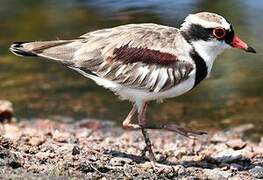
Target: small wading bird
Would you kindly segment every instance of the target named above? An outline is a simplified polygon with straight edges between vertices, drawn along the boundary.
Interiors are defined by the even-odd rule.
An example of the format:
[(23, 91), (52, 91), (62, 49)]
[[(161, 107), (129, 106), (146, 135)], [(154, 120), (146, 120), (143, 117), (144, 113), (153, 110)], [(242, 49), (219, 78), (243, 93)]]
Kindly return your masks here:
[[(205, 132), (195, 131), (178, 126), (174, 124), (160, 125), (148, 124), (145, 120), (145, 114), (147, 106), (147, 102), (154, 100), (160, 101), (164, 99), (179, 96), (189, 91), (198, 85), (201, 81), (209, 76), (214, 61), (217, 56), (226, 49), (232, 47), (242, 49), (248, 52), (256, 53), (254, 49), (250, 47), (237, 36), (235, 34), (232, 25), (224, 18), (217, 14), (206, 12), (200, 12), (200, 13), (188, 15), (179, 29), (172, 27), (149, 23), (141, 24), (129, 24), (107, 29), (103, 29), (91, 32), (71, 40), (38, 41), (32, 42), (16, 42), (11, 45), (10, 50), (17, 55), (24, 56), (37, 56), (47, 58), (59, 62), (72, 69), (93, 80), (98, 84), (113, 91), (123, 99), (130, 100), (134, 105), (131, 111), (123, 122), (124, 129), (141, 129), (146, 145), (144, 152), (148, 151), (150, 161), (155, 163), (155, 158), (151, 147), (151, 143), (146, 129), (164, 129), (176, 132), (182, 135), (189, 137), (205, 134)], [(138, 124), (132, 124), (131, 119), (138, 112)]]

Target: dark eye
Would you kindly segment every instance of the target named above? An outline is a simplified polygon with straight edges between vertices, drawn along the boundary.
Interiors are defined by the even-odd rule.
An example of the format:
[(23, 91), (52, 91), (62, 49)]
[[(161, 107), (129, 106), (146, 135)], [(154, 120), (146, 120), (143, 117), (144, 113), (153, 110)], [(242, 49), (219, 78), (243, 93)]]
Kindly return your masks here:
[(224, 28), (217, 28), (213, 29), (213, 35), (218, 39), (222, 39), (226, 36), (226, 32)]

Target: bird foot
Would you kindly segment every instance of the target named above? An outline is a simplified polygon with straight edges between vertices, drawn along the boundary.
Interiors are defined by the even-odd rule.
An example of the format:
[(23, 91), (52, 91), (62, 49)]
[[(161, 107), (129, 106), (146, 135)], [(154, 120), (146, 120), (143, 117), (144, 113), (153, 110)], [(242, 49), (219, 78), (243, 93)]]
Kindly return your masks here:
[(163, 129), (170, 131), (176, 132), (181, 135), (186, 137), (195, 139), (196, 137), (204, 135), (207, 135), (207, 132), (201, 131), (196, 131), (188, 128), (177, 126), (179, 125), (174, 124), (170, 124), (168, 125), (164, 125), (164, 128)]
[(197, 131), (187, 128), (179, 126), (175, 124), (170, 124), (166, 125), (145, 125), (141, 126), (142, 128), (147, 129), (162, 129), (175, 132), (183, 136), (194, 139), (198, 137), (203, 135), (207, 135), (207, 132), (201, 131)]
[(145, 141), (146, 146), (145, 147), (142, 151), (142, 156), (145, 157), (146, 157), (146, 152), (148, 152), (149, 160), (151, 162), (156, 162), (156, 159), (154, 154), (152, 150), (152, 147), (151, 142), (148, 135), (147, 131), (144, 129), (142, 129), (143, 136)]
[[(164, 164), (158, 163), (152, 151), (153, 150), (149, 150), (149, 147), (145, 146), (145, 147), (142, 151), (141, 156), (149, 160), (150, 165), (153, 169), (154, 171), (158, 173), (162, 173), (173, 172), (174, 170), (172, 166)], [(149, 158), (147, 158), (146, 153), (147, 151), (149, 154)]]

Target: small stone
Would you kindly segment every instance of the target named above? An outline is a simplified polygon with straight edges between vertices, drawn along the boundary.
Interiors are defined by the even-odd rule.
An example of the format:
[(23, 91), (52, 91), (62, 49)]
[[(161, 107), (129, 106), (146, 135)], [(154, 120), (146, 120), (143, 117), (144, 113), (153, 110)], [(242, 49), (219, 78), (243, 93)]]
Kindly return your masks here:
[(9, 157), (8, 164), (8, 165), (14, 169), (16, 169), (22, 167), (22, 165), (20, 161), (18, 156), (16, 154), (10, 153), (8, 159)]
[(227, 165), (225, 165), (220, 168), (224, 171), (230, 170), (228, 169), (231, 168)]
[(141, 164), (140, 165), (142, 169), (149, 171), (151, 168), (152, 170), (152, 166), (151, 162), (147, 161)]
[(13, 140), (17, 139), (20, 135), (20, 131), (18, 130), (20, 130), (16, 125), (10, 124), (4, 124), (4, 132), (3, 137), (8, 138), (12, 140)]
[(234, 140), (230, 140), (225, 144), (229, 147), (230, 147), (235, 150), (239, 150), (245, 148), (246, 146), (248, 144), (240, 139), (232, 139)]
[(14, 169), (16, 169), (22, 167), (21, 163), (17, 161), (11, 161), (10, 163), (9, 161), (9, 166), (13, 168)]
[(81, 138), (86, 138), (90, 136), (93, 132), (93, 130), (84, 128), (80, 128), (82, 129), (79, 129), (75, 132), (76, 136), (75, 134), (76, 138), (80, 139)]
[(248, 156), (248, 152), (240, 150), (236, 151), (232, 149), (228, 149), (224, 150), (218, 153), (215, 154), (213, 158), (217, 160), (218, 162), (225, 163), (231, 163), (237, 161), (249, 161), (249, 158), (246, 156)]
[(4, 100), (0, 100), (0, 122), (7, 120), (8, 120), (8, 121), (12, 119), (14, 112), (12, 105), (13, 104), (9, 101)]
[(49, 153), (49, 157), (52, 158), (56, 157), (55, 156), (55, 153)]
[(239, 169), (239, 171), (245, 169), (239, 164), (235, 163), (231, 163), (230, 168), (230, 169), (234, 171), (238, 171)]
[(80, 148), (79, 147), (75, 145), (72, 150), (72, 155), (74, 156), (80, 154)]
[(47, 159), (51, 156), (48, 155), (51, 153), (43, 152), (38, 152), (38, 154), (37, 152), (35, 156), (38, 158), (44, 160), (42, 159)]
[(111, 158), (111, 159), (109, 163), (110, 165), (115, 166), (122, 166), (126, 164), (129, 164), (133, 161), (131, 159), (123, 157), (115, 157)]
[(212, 136), (211, 141), (212, 143), (216, 143), (225, 142), (227, 141), (227, 138), (225, 134), (221, 132), (222, 133), (216, 133)]
[(263, 178), (263, 167), (259, 166), (255, 166), (255, 167), (249, 170), (249, 171), (253, 176), (254, 177), (259, 179)]
[(175, 165), (177, 166), (173, 166), (174, 171), (179, 175), (182, 176), (186, 173), (185, 167), (181, 165)]
[(182, 147), (180, 148), (175, 150), (174, 153), (174, 157), (178, 158), (182, 158), (185, 154), (186, 156), (188, 152), (189, 152), (187, 147)]
[[(10, 142), (10, 139), (2, 137), (1, 135), (0, 137), (0, 145), (5, 148), (8, 149), (9, 149), (12, 144), (13, 144), (11, 140)], [(0, 152), (1, 154), (1, 149)]]
[(70, 138), (71, 138), (70, 133), (66, 132), (61, 132), (57, 130), (53, 133), (53, 139), (58, 142), (62, 143), (69, 142)]
[(31, 137), (29, 141), (29, 144), (33, 146), (38, 146), (44, 143), (45, 141), (44, 137)]
[(231, 173), (227, 171), (222, 171), (221, 169), (217, 168), (213, 169), (204, 169), (203, 171), (205, 175), (206, 175), (208, 179), (221, 179), (219, 180), (223, 179), (221, 180), (225, 179), (227, 180), (231, 175)]
[(133, 178), (135, 176), (139, 174), (136, 168), (135, 168), (131, 165), (125, 164), (123, 167), (123, 171), (126, 177), (127, 176), (129, 178)]

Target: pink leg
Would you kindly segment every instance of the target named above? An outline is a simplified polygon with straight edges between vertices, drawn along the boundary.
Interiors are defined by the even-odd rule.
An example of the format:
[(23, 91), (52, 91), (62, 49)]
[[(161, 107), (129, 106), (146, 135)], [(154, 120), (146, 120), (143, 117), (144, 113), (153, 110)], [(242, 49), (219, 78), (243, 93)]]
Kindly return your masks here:
[(150, 125), (146, 123), (145, 118), (145, 114), (147, 106), (147, 103), (145, 103), (143, 107), (141, 117), (139, 117), (139, 124), (141, 129), (162, 129), (175, 132), (183, 136), (190, 138), (197, 138), (195, 137), (207, 134), (206, 132), (202, 131), (195, 131), (191, 129), (187, 128), (181, 127), (175, 124), (166, 124), (168, 125), (160, 124), (152, 124)]
[(132, 130), (141, 129), (146, 145), (145, 149), (143, 151), (143, 155), (145, 155), (145, 152), (148, 151), (150, 156), (149, 158), (151, 162), (155, 162), (156, 160), (153, 153), (151, 146), (151, 142), (149, 138), (149, 136), (146, 130), (147, 129), (141, 128), (146, 124), (145, 119), (145, 114), (147, 106), (146, 102), (143, 106), (142, 110), (143, 111), (139, 112), (138, 119), (139, 124), (135, 124), (131, 123), (133, 117), (137, 110), (136, 106), (134, 105), (132, 109), (128, 115), (125, 119), (122, 124), (124, 129)]
[(131, 123), (132, 119), (132, 118), (136, 112), (137, 110), (136, 106), (134, 105), (132, 109), (128, 115), (125, 119), (122, 124), (124, 129), (131, 129), (129, 130), (137, 129), (141, 129), (141, 127), (137, 124), (135, 124)]
[(135, 124), (131, 123), (133, 117), (137, 110), (136, 106), (134, 105), (132, 109), (128, 115), (123, 122), (123, 128), (126, 129), (130, 130), (145, 129), (161, 129), (175, 132), (183, 136), (190, 138), (195, 138), (195, 137), (207, 134), (206, 132), (202, 131), (195, 131), (191, 129), (183, 127), (181, 127), (175, 124), (166, 124), (168, 125), (160, 124), (146, 124), (145, 117), (145, 113), (147, 108), (147, 104), (146, 102), (141, 111), (141, 115), (139, 115), (138, 120), (139, 120), (139, 124)]
[(162, 125), (164, 124), (156, 125), (157, 124), (147, 125), (147, 124), (140, 128), (151, 129), (161, 129), (175, 132), (183, 136), (194, 139), (198, 136), (206, 135), (207, 133), (203, 131), (194, 131), (194, 130), (183, 127), (177, 126), (179, 125), (174, 124)]
[[(158, 125), (154, 124), (148, 125), (146, 122), (145, 116), (148, 103), (143, 103), (141, 110), (138, 106), (138, 109), (137, 108), (135, 104), (132, 109), (126, 118), (123, 122), (123, 128), (126, 129), (132, 130), (141, 129), (145, 142), (146, 145), (144, 151), (143, 149), (143, 154), (144, 156), (147, 150), (149, 153), (149, 158), (152, 163), (156, 162), (156, 159), (152, 150), (152, 145), (150, 140), (149, 135), (146, 129), (162, 129), (170, 131), (177, 132), (177, 133), (190, 138), (194, 138), (197, 136), (206, 134), (205, 132), (199, 131), (193, 131), (193, 130), (181, 127), (174, 124), (162, 125), (163, 124)], [(138, 120), (139, 124), (135, 124), (131, 123), (132, 119), (132, 118), (135, 114), (137, 110), (138, 110)]]
[(156, 159), (152, 150), (152, 145), (150, 140), (149, 135), (145, 128), (143, 127), (146, 125), (145, 116), (147, 107), (147, 103), (144, 103), (143, 107), (141, 112), (139, 112), (138, 119), (140, 127), (142, 131), (142, 132), (145, 142), (146, 145), (144, 151), (143, 149), (143, 154), (144, 156), (147, 150), (149, 153), (149, 157), (150, 161), (154, 164), (156, 161)]

